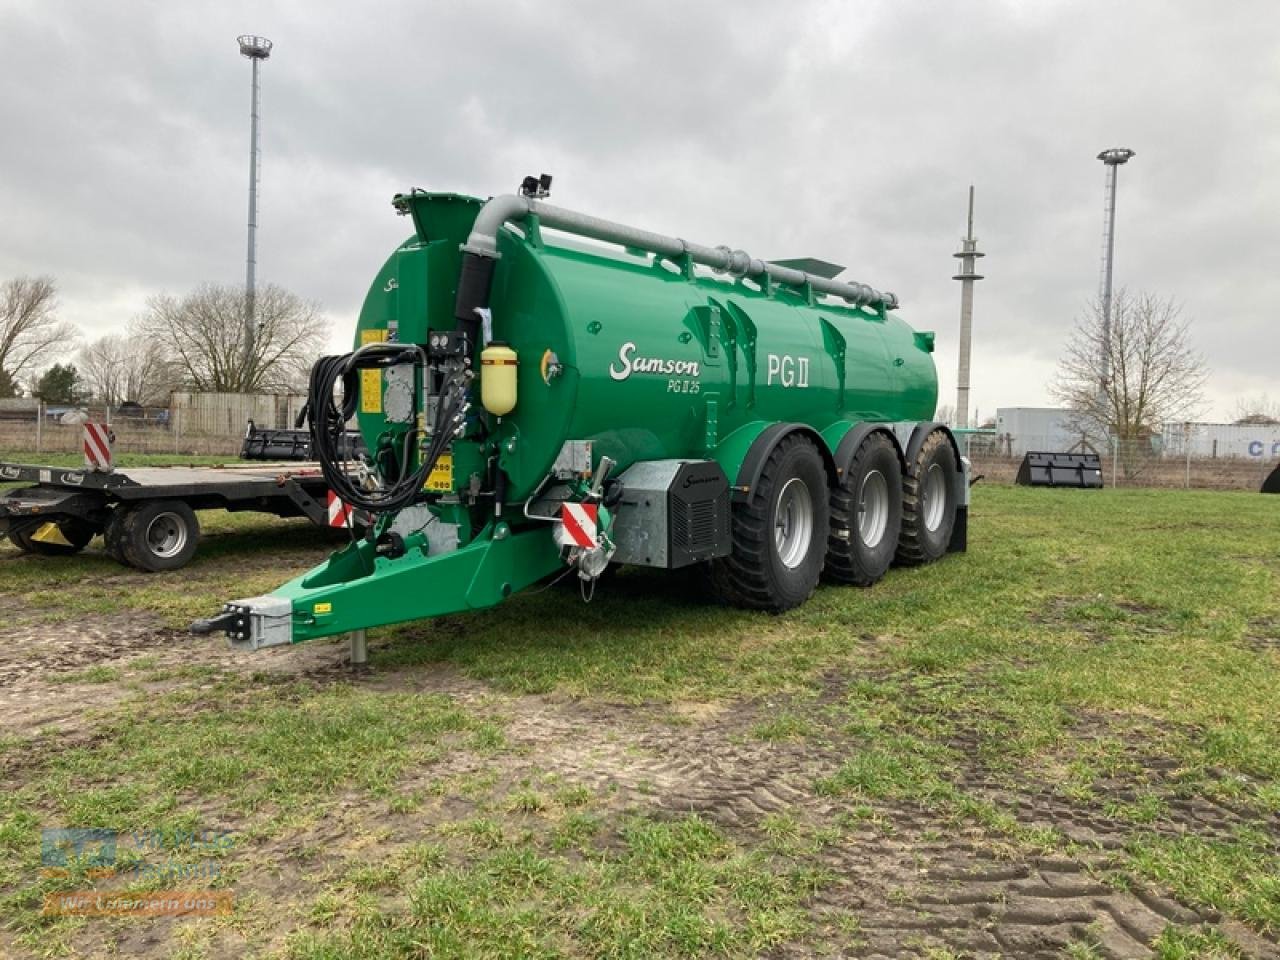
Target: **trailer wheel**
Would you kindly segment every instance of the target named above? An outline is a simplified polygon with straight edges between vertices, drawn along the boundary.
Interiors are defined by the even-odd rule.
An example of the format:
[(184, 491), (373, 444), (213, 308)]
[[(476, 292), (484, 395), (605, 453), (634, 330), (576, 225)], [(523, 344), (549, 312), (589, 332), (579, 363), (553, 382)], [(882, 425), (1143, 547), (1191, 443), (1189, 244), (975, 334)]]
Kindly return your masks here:
[(830, 536), (828, 542), (825, 574), (832, 581), (860, 586), (870, 586), (882, 578), (891, 565), (898, 547), (903, 512), (901, 464), (894, 444), (884, 433), (874, 432), (865, 438), (852, 457), (839, 485), (832, 491), (831, 502)]
[(955, 522), (957, 507), (955, 492), (957, 464), (951, 445), (944, 431), (936, 430), (928, 436), (908, 468), (903, 485), (902, 525), (896, 556), (897, 561), (905, 565), (915, 565), (934, 561), (946, 554)]
[(7, 534), (9, 541), (21, 552), (26, 553), (30, 553), (34, 552), (28, 537), (38, 527), (27, 525), (20, 525), (18, 526), (11, 526)]
[(128, 565), (129, 561), (125, 553), (123, 540), (125, 528), (125, 522), (130, 508), (120, 504), (112, 510), (103, 532), (104, 545), (109, 555), (121, 564)]
[[(10, 532), (9, 538), (21, 551), (42, 556), (69, 556), (78, 553), (91, 541), (97, 530), (93, 525), (77, 517), (64, 516), (25, 525), (20, 529)], [(58, 543), (37, 539), (36, 536), (47, 523), (56, 524), (60, 533), (67, 543)]]
[(124, 556), (130, 565), (148, 572), (159, 572), (177, 569), (186, 565), (195, 553), (199, 538), (199, 526), (195, 513), (186, 503), (176, 500), (157, 500), (143, 503), (129, 510), (124, 519), (121, 540)]
[(796, 607), (810, 597), (821, 575), (828, 540), (829, 508), (826, 470), (818, 452), (808, 440), (794, 434), (781, 440), (766, 462), (748, 502), (734, 504), (731, 521), (732, 554), (712, 563), (712, 582), (723, 599), (740, 606), (780, 612)]

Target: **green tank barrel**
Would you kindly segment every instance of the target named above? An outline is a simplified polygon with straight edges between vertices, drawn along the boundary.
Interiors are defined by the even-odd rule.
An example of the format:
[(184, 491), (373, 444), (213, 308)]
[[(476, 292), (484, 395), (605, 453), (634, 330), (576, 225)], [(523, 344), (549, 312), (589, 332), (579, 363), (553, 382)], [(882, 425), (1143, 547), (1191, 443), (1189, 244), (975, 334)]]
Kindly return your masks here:
[[(556, 240), (532, 218), (500, 234), (491, 290), (492, 337), (510, 344), (519, 355), (518, 403), (500, 429), (512, 448), (503, 453), (510, 502), (522, 501), (546, 475), (566, 440), (592, 440), (595, 452), (612, 458), (622, 469), (639, 460), (715, 456), (742, 429), (760, 421), (805, 423), (822, 434), (854, 422), (926, 420), (938, 401), (932, 333), (919, 333), (884, 307), (852, 306), (820, 299), (813, 290), (705, 273), (686, 261), (569, 240)], [(404, 342), (426, 342), (430, 331), (452, 329), (460, 252), (483, 202), (451, 194), (416, 193), (400, 199), (417, 232), (386, 261), (365, 298), (355, 338), (356, 347), (385, 335)], [(380, 408), (361, 417), (369, 445), (386, 428)]]

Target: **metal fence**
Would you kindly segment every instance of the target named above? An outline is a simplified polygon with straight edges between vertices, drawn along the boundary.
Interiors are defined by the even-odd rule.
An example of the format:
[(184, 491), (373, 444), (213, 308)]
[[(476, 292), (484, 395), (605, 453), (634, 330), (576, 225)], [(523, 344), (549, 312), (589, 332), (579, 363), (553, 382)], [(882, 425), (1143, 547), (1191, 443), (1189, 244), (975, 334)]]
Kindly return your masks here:
[(292, 427), (306, 400), (305, 396), (293, 394), (248, 394), (175, 392), (171, 395), (170, 410), (170, 427), (176, 435), (242, 435), (247, 421), (252, 419), (258, 426), (276, 429)]
[(117, 452), (231, 456), (238, 454), (248, 420), (252, 419), (258, 426), (276, 429), (292, 427), (305, 403), (305, 396), (290, 394), (241, 395), (237, 394), (174, 392), (167, 407), (113, 409), (98, 405), (62, 405), (39, 402), (0, 404), (0, 450), (15, 453), (75, 453), (81, 451), (82, 421), (87, 419), (110, 424), (115, 438), (114, 448)]
[(1182, 425), (1132, 441), (1122, 442), (1113, 437), (1098, 444), (1080, 440), (1065, 449), (1060, 437), (1054, 434), (1013, 436), (993, 430), (957, 431), (961, 451), (972, 460), (975, 474), (981, 474), (986, 481), (1012, 482), (1025, 452), (1096, 452), (1101, 458), (1106, 486), (1257, 490), (1280, 459), (1280, 435), (1268, 441), (1271, 429), (1280, 434), (1280, 428), (1264, 426), (1241, 432), (1228, 443), (1226, 434), (1202, 429), (1220, 425), (1192, 424), (1189, 430)]

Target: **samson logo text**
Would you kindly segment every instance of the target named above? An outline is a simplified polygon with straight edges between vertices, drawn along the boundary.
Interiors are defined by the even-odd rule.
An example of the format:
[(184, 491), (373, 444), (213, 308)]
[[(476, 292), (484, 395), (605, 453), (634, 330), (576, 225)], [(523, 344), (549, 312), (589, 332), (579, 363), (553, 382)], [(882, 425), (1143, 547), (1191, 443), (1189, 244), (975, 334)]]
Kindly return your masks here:
[(635, 357), (636, 346), (635, 342), (625, 342), (619, 349), (618, 362), (609, 366), (610, 377), (617, 381), (624, 381), (634, 373), (646, 373), (667, 376), (686, 376), (695, 377), (699, 375), (700, 366), (698, 362), (657, 357)]

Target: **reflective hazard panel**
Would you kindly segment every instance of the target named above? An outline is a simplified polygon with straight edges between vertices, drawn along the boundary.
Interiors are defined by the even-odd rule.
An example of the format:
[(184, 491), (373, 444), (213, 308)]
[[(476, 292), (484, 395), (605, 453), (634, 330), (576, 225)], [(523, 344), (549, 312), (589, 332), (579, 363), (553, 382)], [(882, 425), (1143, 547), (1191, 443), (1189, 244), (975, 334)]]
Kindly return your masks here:
[(562, 513), (561, 517), (565, 531), (572, 543), (579, 547), (592, 548), (597, 546), (598, 505), (594, 504), (586, 504), (567, 502), (562, 505)]
[(453, 463), (451, 453), (446, 452), (440, 456), (429, 475), (424, 485), (424, 489), (431, 492), (449, 493), (453, 491)]
[(327, 494), (327, 506), (328, 526), (338, 528), (351, 527), (354, 508), (344, 503), (331, 489)]

